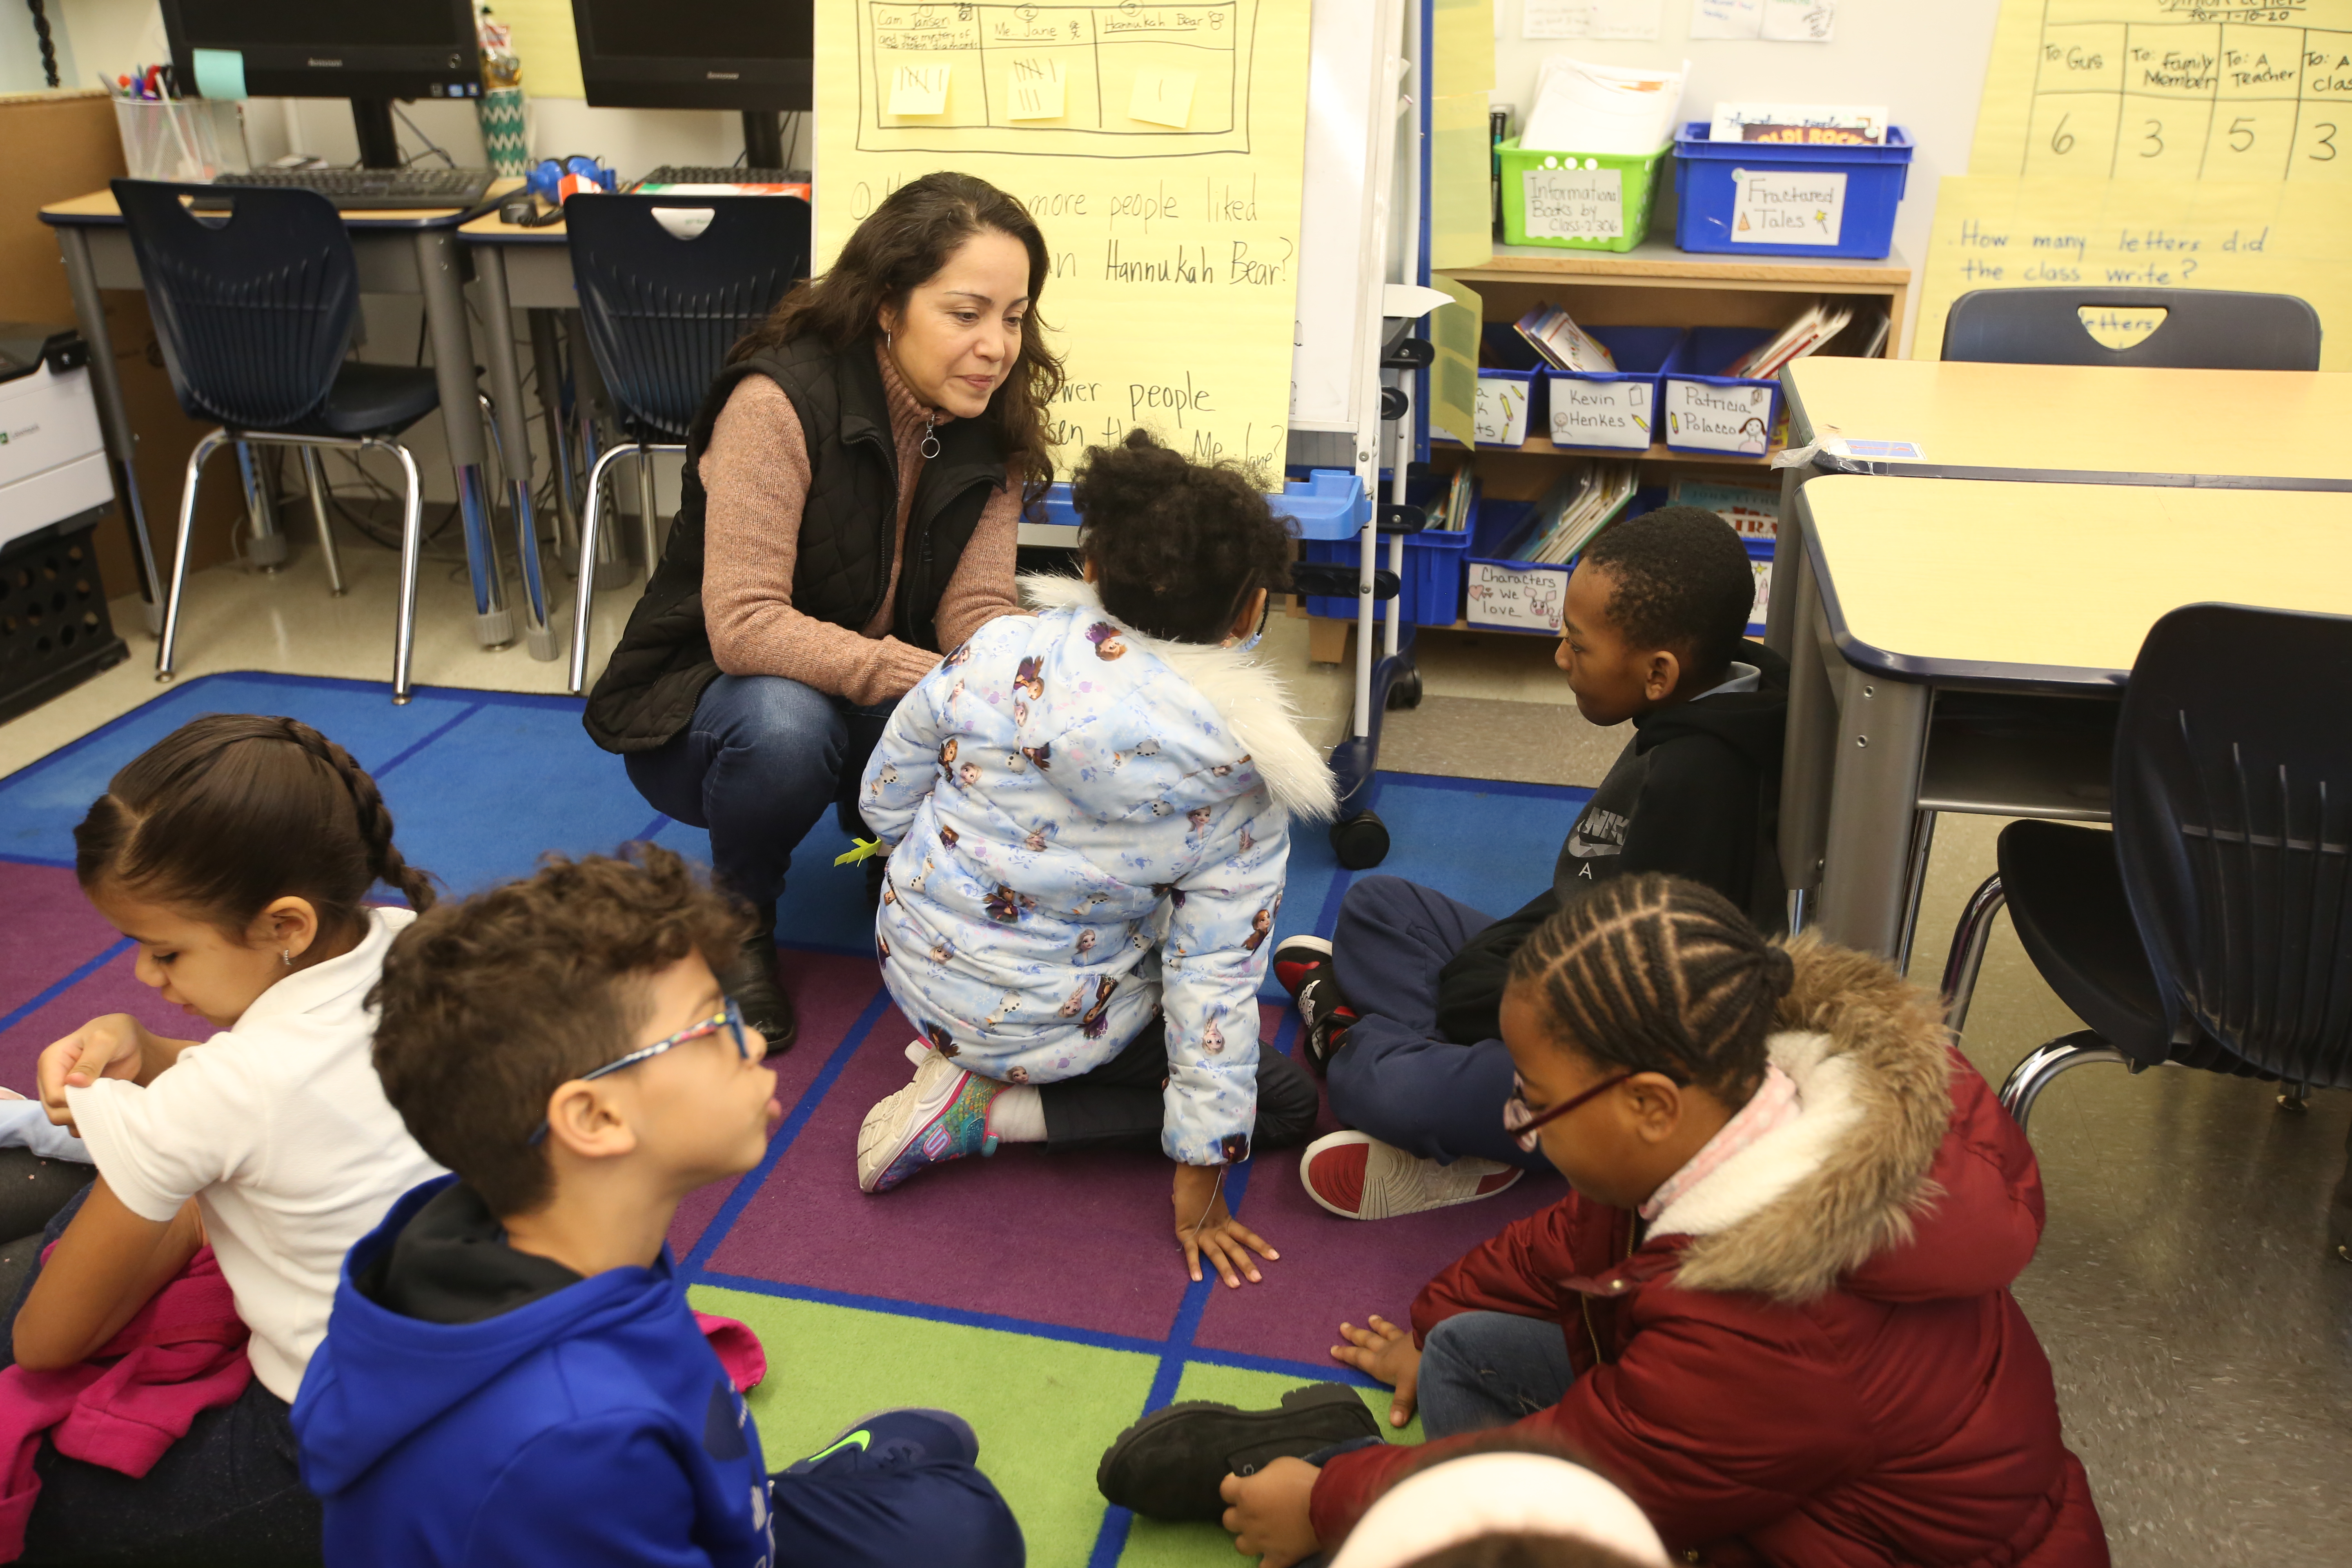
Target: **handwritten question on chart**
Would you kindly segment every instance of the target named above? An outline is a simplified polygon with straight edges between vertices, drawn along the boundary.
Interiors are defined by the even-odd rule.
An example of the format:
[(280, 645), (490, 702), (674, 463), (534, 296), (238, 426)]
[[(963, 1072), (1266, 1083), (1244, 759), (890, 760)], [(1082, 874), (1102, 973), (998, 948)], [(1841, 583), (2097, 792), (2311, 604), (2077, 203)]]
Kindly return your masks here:
[[(1972, 289), (2036, 287), (2192, 288), (2294, 294), (2311, 302), (2325, 323), (2352, 321), (2352, 257), (2344, 241), (2352, 231), (2352, 184), (2188, 182), (2170, 187), (2134, 181), (1949, 177), (1941, 182), (1915, 337), (1915, 353), (1932, 357), (1942, 339), (1944, 319), (1955, 297)], [(2330, 332), (2323, 340), (2323, 370), (2352, 369), (2352, 334)]]

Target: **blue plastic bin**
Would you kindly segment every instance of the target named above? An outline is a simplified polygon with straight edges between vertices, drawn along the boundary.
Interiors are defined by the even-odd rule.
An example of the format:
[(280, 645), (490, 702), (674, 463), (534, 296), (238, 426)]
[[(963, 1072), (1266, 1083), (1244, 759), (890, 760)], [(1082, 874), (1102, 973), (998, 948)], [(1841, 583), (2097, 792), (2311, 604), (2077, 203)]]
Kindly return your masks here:
[[(1687, 328), (1617, 326), (1588, 328), (1589, 334), (1609, 350), (1619, 368), (1615, 374), (1588, 374), (1548, 369), (1545, 374), (1549, 436), (1555, 447), (1622, 454), (1646, 450), (1660, 438), (1663, 372), (1685, 367)], [(1579, 387), (1594, 389), (1601, 401), (1585, 405), (1578, 401)]]
[[(1769, 142), (1711, 142), (1709, 121), (1691, 121), (1676, 139), (1675, 184), (1678, 205), (1675, 240), (1685, 252), (1885, 258), (1890, 252), (1896, 209), (1905, 193), (1913, 145), (1903, 129), (1889, 127), (1885, 146)], [(1781, 231), (1760, 226), (1767, 215), (1791, 224), (1790, 236), (1821, 231), (1813, 215), (1832, 208), (1831, 192), (1838, 221), (1834, 240), (1776, 242), (1742, 237)], [(1739, 229), (1742, 178), (1758, 177), (1770, 184), (1748, 185), (1750, 195), (1775, 199), (1750, 202), (1750, 226)]]
[(1724, 327), (1692, 329), (1685, 348), (1683, 366), (1662, 374), (1661, 416), (1665, 444), (1674, 451), (1719, 453), (1729, 456), (1760, 456), (1770, 449), (1782, 415), (1782, 394), (1778, 378), (1750, 378), (1706, 374), (1706, 367), (1720, 367), (1777, 336), (1776, 329)]
[[(1426, 531), (1404, 535), (1399, 614), (1402, 621), (1418, 626), (1453, 626), (1462, 606), (1464, 556), (1469, 542), (1469, 531)], [(1301, 558), (1308, 562), (1356, 565), (1360, 560), (1360, 538), (1354, 534), (1341, 540), (1320, 540), (1302, 534)], [(1358, 600), (1350, 595), (1307, 595), (1305, 605), (1311, 616), (1353, 620), (1358, 613)], [(1434, 483), (1423, 481), (1408, 486), (1408, 500), (1435, 510), (1443, 502), (1443, 489)], [(1376, 565), (1384, 570), (1388, 564), (1389, 537), (1378, 538)], [(1385, 620), (1386, 603), (1375, 601), (1375, 620)]]
[(1756, 579), (1757, 592), (1747, 633), (1749, 637), (1761, 638), (1766, 633), (1765, 621), (1769, 599), (1775, 545), (1775, 540), (1742, 537)]
[(1568, 567), (1527, 564), (1499, 554), (1500, 549), (1525, 520), (1532, 501), (1481, 499), (1471, 530), (1471, 546), (1465, 563), (1465, 619), (1471, 626), (1491, 629), (1534, 632), (1533, 618), (1543, 616), (1556, 633), (1570, 572)]
[(1523, 388), (1528, 404), (1526, 422), (1518, 440), (1478, 441), (1481, 447), (1515, 448), (1524, 445), (1527, 436), (1541, 434), (1548, 426), (1544, 361), (1509, 324), (1490, 324), (1484, 329), (1482, 359), (1498, 362), (1495, 366), (1482, 364), (1478, 371), (1482, 397), (1486, 387), (1499, 383), (1515, 383)]
[[(1349, 469), (1307, 469), (1303, 479), (1294, 469), (1279, 494), (1269, 495), (1268, 501), (1277, 517), (1290, 520), (1297, 538), (1304, 540), (1348, 540), (1352, 543), (1371, 516), (1370, 503), (1357, 475)], [(1076, 529), (1081, 522), (1073, 504), (1067, 481), (1053, 483), (1041, 504), (1043, 524)]]

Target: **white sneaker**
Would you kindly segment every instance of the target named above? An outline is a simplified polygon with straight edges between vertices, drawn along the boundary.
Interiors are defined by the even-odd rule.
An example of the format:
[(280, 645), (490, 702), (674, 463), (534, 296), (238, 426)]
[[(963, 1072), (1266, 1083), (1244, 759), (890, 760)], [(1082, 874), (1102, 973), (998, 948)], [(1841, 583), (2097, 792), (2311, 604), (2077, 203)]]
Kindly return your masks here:
[(858, 1137), (857, 1175), (859, 1189), (869, 1194), (887, 1191), (926, 1166), (970, 1155), (992, 1153), (997, 1141), (987, 1133), (987, 1110), (1001, 1085), (979, 1078), (919, 1044), (908, 1048), (909, 1058), (920, 1058), (910, 1084), (874, 1105), (865, 1119)]
[(1331, 1133), (1310, 1143), (1302, 1153), (1299, 1176), (1312, 1200), (1333, 1214), (1351, 1219), (1377, 1219), (1417, 1213), (1488, 1197), (1510, 1188), (1525, 1174), (1524, 1168), (1475, 1157), (1465, 1157), (1447, 1164), (1412, 1155), (1358, 1131)]

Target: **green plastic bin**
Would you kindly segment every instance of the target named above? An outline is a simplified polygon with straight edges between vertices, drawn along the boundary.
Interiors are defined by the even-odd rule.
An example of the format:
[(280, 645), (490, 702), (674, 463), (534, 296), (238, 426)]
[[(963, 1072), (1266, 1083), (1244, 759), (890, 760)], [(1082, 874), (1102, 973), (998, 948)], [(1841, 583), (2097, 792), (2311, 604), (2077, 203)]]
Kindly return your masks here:
[(1662, 163), (1673, 152), (1671, 143), (1644, 157), (1526, 150), (1513, 138), (1497, 146), (1506, 243), (1515, 245), (1620, 252), (1633, 249), (1647, 237)]

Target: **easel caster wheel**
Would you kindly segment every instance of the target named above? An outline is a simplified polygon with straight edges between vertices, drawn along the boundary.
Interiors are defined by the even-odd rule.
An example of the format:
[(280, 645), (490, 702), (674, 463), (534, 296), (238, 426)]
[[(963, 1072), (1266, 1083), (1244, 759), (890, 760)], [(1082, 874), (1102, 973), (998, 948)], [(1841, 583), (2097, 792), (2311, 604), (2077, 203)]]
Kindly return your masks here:
[(1391, 710), (1417, 709), (1423, 700), (1423, 692), (1422, 679), (1416, 670), (1402, 674), (1391, 685), (1385, 707)]
[(1368, 810), (1358, 816), (1334, 824), (1329, 832), (1331, 844), (1340, 866), (1350, 871), (1365, 870), (1381, 865), (1391, 848), (1390, 836), (1382, 821), (1373, 813)]

